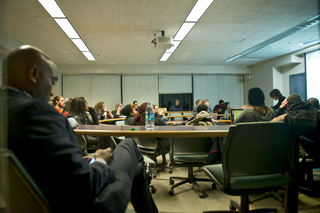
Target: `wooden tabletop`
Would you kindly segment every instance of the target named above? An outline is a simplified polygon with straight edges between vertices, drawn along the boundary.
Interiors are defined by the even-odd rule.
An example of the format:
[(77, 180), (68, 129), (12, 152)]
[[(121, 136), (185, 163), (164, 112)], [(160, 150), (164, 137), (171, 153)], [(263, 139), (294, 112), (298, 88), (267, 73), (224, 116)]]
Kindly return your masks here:
[(193, 111), (163, 111), (162, 113), (166, 114), (173, 113), (193, 113)]
[(125, 118), (109, 118), (107, 119), (99, 120), (99, 123), (105, 123), (109, 121), (118, 121), (125, 120)]
[(228, 133), (230, 127), (229, 125), (213, 126), (155, 126), (154, 131), (146, 131), (144, 126), (127, 126), (105, 125), (80, 125), (78, 129), (74, 129), (74, 132), (78, 135), (83, 135), (106, 136), (114, 136), (137, 137), (226, 137)]

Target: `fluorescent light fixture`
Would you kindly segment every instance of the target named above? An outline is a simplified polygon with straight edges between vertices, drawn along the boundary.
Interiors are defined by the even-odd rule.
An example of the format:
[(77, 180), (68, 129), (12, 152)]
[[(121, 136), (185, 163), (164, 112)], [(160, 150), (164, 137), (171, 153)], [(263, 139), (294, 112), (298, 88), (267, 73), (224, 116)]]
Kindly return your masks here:
[(80, 36), (78, 35), (76, 31), (68, 20), (69, 19), (55, 19), (57, 18), (54, 19), (56, 22), (66, 34), (69, 38), (80, 38)]
[(225, 61), (226, 62), (230, 62), (243, 57), (252, 53), (256, 51), (280, 40), (293, 34), (301, 31), (308, 28), (320, 23), (320, 15), (318, 15), (297, 25), (273, 37), (259, 44), (240, 53), (232, 57)]
[(197, 22), (206, 11), (210, 5), (211, 5), (214, 0), (198, 0), (187, 17), (185, 21), (188, 22)]
[(95, 61), (96, 60), (92, 54), (92, 53), (88, 51), (89, 52), (82, 52), (86, 58), (90, 61)]
[(184, 39), (185, 37), (190, 31), (196, 23), (188, 23), (186, 22), (182, 24), (182, 25), (175, 36), (173, 40), (178, 41), (180, 41)]
[(161, 61), (167, 61), (172, 54), (172, 52), (169, 53), (165, 52), (162, 56), (160, 60)]
[(173, 41), (172, 43), (174, 44), (171, 48), (166, 50), (165, 52), (169, 53), (169, 52), (173, 53), (177, 47), (178, 47), (181, 42), (182, 41)]
[(64, 14), (58, 5), (55, 1), (56, 0), (38, 0), (38, 1), (44, 8), (49, 14), (51, 17), (56, 18), (65, 18), (65, 16)]
[(320, 41), (319, 40), (318, 38), (313, 39), (315, 38), (313, 38), (309, 40), (301, 43), (297, 45), (305, 45), (316, 41)]
[(83, 39), (71, 39), (76, 46), (77, 46), (79, 50), (83, 52), (84, 51), (88, 52), (89, 50), (85, 44), (82, 40)]

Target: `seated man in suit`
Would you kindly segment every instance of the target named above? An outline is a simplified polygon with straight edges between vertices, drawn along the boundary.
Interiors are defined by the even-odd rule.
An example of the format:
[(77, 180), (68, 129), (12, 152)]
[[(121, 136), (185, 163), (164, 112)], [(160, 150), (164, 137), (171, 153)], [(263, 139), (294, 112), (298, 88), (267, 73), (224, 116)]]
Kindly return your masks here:
[(95, 153), (95, 162), (89, 165), (82, 155), (77, 145), (77, 139), (66, 118), (53, 107), (47, 103), (52, 93), (52, 86), (57, 82), (57, 67), (47, 54), (34, 47), (26, 45), (10, 53), (4, 60), (4, 68), (8, 86), (1, 90), (1, 97), (7, 97), (8, 107), (8, 148), (14, 152), (43, 192), (51, 207), (53, 212), (124, 212), (130, 199), (137, 212), (159, 212), (150, 194), (146, 177), (143, 159), (134, 141), (130, 139), (122, 141), (111, 155), (111, 149), (99, 150)]

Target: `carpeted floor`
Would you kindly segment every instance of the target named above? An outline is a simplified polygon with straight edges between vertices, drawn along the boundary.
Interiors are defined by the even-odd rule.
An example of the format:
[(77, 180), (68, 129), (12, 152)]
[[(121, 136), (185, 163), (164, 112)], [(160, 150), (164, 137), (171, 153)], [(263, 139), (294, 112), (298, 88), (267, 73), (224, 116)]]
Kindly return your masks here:
[[(187, 168), (183, 168), (173, 167), (173, 174), (169, 174), (168, 170), (158, 171), (158, 176), (152, 180), (151, 184), (156, 187), (156, 193), (152, 194), (153, 197), (160, 213), (169, 213), (180, 212), (178, 213), (187, 212), (195, 212), (199, 213), (204, 211), (215, 210), (229, 210), (230, 198), (240, 203), (240, 197), (236, 196), (230, 196), (217, 189), (212, 189), (212, 183), (208, 182), (198, 182), (209, 196), (205, 198), (199, 198), (199, 192), (197, 188), (188, 183), (174, 189), (174, 195), (169, 195), (169, 191), (171, 188), (169, 181), (169, 176), (178, 176), (187, 177)], [(300, 187), (298, 209), (299, 207), (299, 212), (308, 213), (320, 213), (320, 195), (319, 191), (311, 190), (307, 188)], [(252, 203), (250, 205), (250, 209), (263, 208), (274, 208), (278, 209), (278, 212), (283, 212), (283, 210), (280, 202), (267, 194), (252, 195), (249, 198)], [(320, 170), (314, 170), (314, 178), (317, 182), (318, 185), (320, 181)], [(197, 177), (207, 178), (207, 176), (203, 173), (197, 173)], [(280, 190), (277, 192), (280, 196), (284, 194), (284, 190)], [(133, 209), (132, 205), (129, 202), (128, 208)], [(157, 162), (161, 162), (161, 158), (159, 158)], [(179, 179), (174, 182), (177, 183)], [(194, 168), (195, 171), (198, 168)]]

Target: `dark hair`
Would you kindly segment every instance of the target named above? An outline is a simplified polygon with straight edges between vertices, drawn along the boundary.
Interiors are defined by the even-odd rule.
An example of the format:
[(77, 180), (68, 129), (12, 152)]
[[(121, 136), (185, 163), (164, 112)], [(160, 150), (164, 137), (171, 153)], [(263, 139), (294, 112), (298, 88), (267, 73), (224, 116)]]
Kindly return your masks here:
[(198, 105), (200, 106), (197, 107), (197, 112), (200, 113), (202, 111), (208, 111), (208, 106), (206, 104), (202, 103)]
[(229, 104), (229, 102), (225, 102), (221, 108), (221, 114), (224, 114), (227, 109), (227, 108)]
[(221, 102), (225, 102), (223, 100), (219, 100), (219, 105)]
[(52, 106), (56, 106), (56, 102), (60, 100), (61, 97), (62, 99), (62, 96), (55, 96), (52, 100)]
[(71, 98), (67, 98), (69, 99), (65, 99), (68, 101), (65, 101), (65, 106), (63, 112), (64, 113), (65, 112), (69, 112), (70, 111), (71, 103), (73, 99)]
[(75, 97), (72, 101), (71, 103), (70, 110), (68, 114), (68, 117), (73, 117), (77, 115), (78, 116), (82, 119), (87, 119), (87, 115), (85, 111), (85, 105), (86, 101), (84, 97)]
[(134, 104), (138, 101), (133, 101), (133, 105)]
[(293, 95), (290, 95), (287, 99), (288, 104), (290, 105), (296, 103), (303, 101), (302, 100), (300, 96), (296, 94), (291, 94)]
[(319, 109), (319, 100), (316, 98), (310, 98), (306, 101), (312, 105), (310, 106), (316, 107), (314, 108)]
[(277, 97), (281, 97), (282, 96), (281, 92), (277, 89), (273, 89), (269, 94), (270, 97), (272, 98)]

